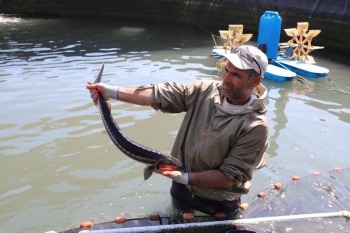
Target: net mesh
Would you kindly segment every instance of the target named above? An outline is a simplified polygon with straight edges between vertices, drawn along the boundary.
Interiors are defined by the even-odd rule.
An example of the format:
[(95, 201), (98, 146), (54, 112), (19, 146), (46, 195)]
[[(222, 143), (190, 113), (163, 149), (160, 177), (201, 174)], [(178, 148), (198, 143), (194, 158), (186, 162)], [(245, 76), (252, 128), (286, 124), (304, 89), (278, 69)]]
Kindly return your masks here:
[[(350, 199), (350, 169), (337, 170), (321, 174), (306, 176), (297, 181), (288, 181), (279, 189), (271, 189), (267, 191), (265, 198), (257, 198), (252, 201), (249, 208), (244, 213), (244, 218), (235, 220), (225, 219), (220, 221), (214, 217), (208, 216), (196, 216), (193, 220), (189, 221), (185, 220), (181, 217), (161, 217), (156, 221), (151, 221), (147, 218), (128, 219), (124, 224), (117, 224), (113, 221), (95, 224), (91, 230), (86, 232), (102, 232), (106, 233), (119, 232), (160, 232), (195, 233), (199, 232), (204, 233), (208, 232), (221, 233), (246, 232), (266, 233), (315, 232), (332, 232), (337, 233), (350, 232)], [(77, 233), (82, 231), (79, 227), (72, 229), (61, 232), (63, 233)]]
[(342, 233), (349, 232), (350, 228), (350, 224), (348, 220), (344, 217), (333, 217), (331, 218), (302, 219), (292, 220), (284, 220), (272, 222), (260, 222), (256, 224), (246, 224), (244, 229), (248, 229), (257, 233), (283, 233), (300, 232), (300, 233), (304, 232), (308, 232), (331, 233), (331, 232), (336, 233)]

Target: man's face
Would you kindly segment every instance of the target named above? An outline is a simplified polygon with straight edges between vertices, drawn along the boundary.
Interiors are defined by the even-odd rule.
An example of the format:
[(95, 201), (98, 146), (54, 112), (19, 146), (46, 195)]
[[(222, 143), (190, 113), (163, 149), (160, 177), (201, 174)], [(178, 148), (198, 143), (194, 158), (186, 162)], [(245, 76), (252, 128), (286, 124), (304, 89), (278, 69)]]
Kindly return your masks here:
[(232, 104), (240, 105), (245, 103), (245, 102), (250, 95), (253, 88), (252, 83), (255, 81), (254, 78), (251, 80), (249, 80), (250, 76), (250, 71), (248, 70), (242, 70), (237, 68), (229, 62), (227, 62), (223, 76), (223, 94), (227, 97), (227, 101)]

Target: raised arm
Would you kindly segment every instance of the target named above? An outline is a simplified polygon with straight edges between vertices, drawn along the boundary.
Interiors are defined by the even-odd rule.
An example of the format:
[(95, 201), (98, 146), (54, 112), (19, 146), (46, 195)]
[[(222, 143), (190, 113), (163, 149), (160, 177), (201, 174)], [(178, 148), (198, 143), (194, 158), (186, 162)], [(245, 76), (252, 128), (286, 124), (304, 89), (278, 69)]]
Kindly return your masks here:
[(95, 84), (91, 84), (89, 81), (86, 86), (90, 91), (91, 97), (95, 103), (96, 102), (100, 92), (104, 99), (112, 99), (119, 100), (124, 102), (131, 103), (139, 105), (151, 106), (153, 102), (154, 98), (154, 88), (128, 88), (124, 87), (112, 86), (101, 83)]

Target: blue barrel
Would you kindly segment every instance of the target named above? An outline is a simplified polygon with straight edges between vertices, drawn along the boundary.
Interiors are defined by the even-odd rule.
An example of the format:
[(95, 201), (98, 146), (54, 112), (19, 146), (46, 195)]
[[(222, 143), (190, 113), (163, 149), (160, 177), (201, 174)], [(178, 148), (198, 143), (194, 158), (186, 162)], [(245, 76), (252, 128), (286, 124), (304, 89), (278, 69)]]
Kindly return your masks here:
[(259, 26), (258, 37), (257, 46), (264, 44), (266, 45), (266, 50), (267, 48), (266, 54), (269, 60), (270, 59), (276, 59), (278, 54), (279, 45), (281, 29), (282, 20), (278, 13), (279, 12), (266, 11), (261, 17)]

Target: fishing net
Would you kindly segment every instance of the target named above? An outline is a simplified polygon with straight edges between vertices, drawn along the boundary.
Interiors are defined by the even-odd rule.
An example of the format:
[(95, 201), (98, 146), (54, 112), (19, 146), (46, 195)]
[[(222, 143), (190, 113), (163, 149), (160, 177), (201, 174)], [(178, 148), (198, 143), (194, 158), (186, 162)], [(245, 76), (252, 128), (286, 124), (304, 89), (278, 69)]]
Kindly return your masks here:
[(162, 218), (162, 221), (158, 222), (153, 222), (153, 226), (147, 219), (133, 219), (126, 222), (122, 228), (113, 222), (102, 223), (94, 225), (93, 230), (82, 230), (78, 228), (65, 231), (65, 233), (107, 233), (142, 232), (157, 232), (161, 233), (166, 232), (170, 233), (174, 232), (181, 233), (232, 233), (236, 232), (275, 233), (306, 232), (318, 232), (328, 233), (334, 232), (341, 233), (350, 232), (350, 212), (342, 211), (344, 212), (335, 212), (320, 214), (299, 215), (274, 217), (270, 218), (262, 218), (238, 220), (233, 220), (206, 222), (178, 223), (158, 225), (167, 218)]
[(199, 233), (223, 233), (246, 232), (266, 233), (317, 232), (335, 232), (339, 233), (350, 232), (350, 169), (336, 170), (322, 174), (316, 173), (315, 174), (286, 182), (278, 189), (274, 188), (267, 190), (264, 198), (256, 198), (251, 202), (249, 207), (244, 213), (244, 218), (231, 220), (227, 219), (220, 220), (210, 216), (197, 216), (192, 220), (185, 220), (181, 217), (161, 217), (155, 221), (151, 221), (148, 217), (142, 218), (128, 219), (124, 224), (116, 224), (114, 221), (96, 224), (89, 230), (84, 230), (77, 228), (61, 232), (64, 233), (75, 233), (79, 232), (100, 233), (140, 232)]

